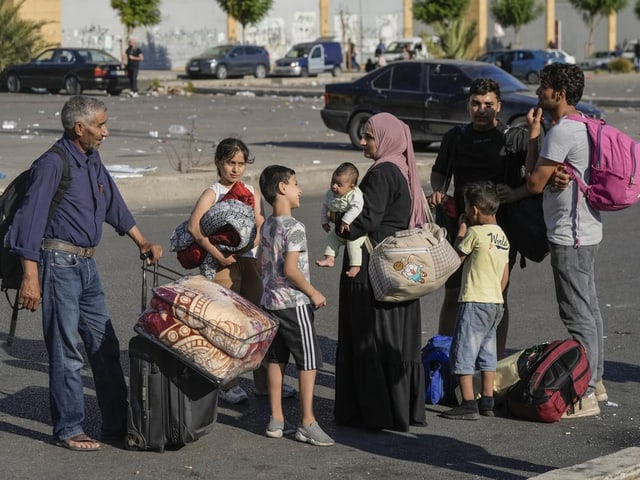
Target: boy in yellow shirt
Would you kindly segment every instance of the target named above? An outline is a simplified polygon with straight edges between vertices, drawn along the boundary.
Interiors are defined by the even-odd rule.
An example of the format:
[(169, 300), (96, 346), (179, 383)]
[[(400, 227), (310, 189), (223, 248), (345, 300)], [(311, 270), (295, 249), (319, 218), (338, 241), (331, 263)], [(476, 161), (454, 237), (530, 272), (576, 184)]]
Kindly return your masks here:
[[(496, 329), (503, 316), (503, 291), (508, 281), (509, 243), (505, 234), (496, 221), (496, 215), (500, 202), (496, 187), (491, 181), (468, 184), (464, 191), (465, 212), (460, 221), (456, 246), (463, 264), (462, 279), (455, 330), (451, 350), (452, 371), (458, 378), (463, 399), (461, 405), (443, 413), (443, 417), (450, 419), (477, 420), (481, 415), (493, 416), (493, 386), (497, 362), (496, 343)], [(475, 400), (472, 378), (476, 368), (481, 371), (482, 395), (479, 401)]]

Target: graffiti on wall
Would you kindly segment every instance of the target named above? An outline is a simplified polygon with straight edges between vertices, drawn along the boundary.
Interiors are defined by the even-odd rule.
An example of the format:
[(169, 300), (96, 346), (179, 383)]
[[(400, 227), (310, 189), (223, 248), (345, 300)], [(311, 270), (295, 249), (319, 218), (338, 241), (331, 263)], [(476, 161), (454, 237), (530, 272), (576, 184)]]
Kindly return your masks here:
[(338, 15), (335, 15), (333, 19), (333, 29), (337, 39), (345, 44), (350, 39), (355, 43), (357, 55), (363, 61), (368, 58), (373, 59), (374, 53), (377, 46), (382, 40), (385, 45), (400, 37), (399, 18), (398, 14), (388, 14), (380, 15), (375, 17), (375, 25), (363, 25), (358, 14), (353, 14), (342, 12)]
[(272, 58), (282, 57), (286, 48), (285, 21), (283, 18), (268, 18), (256, 25), (252, 25), (248, 27), (244, 40), (248, 43), (264, 46), (267, 50)]
[(63, 45), (74, 46), (86, 48), (95, 48), (105, 50), (120, 59), (120, 55), (119, 44), (122, 36), (109, 31), (109, 29), (101, 26), (90, 24), (77, 29), (62, 31)]
[(312, 41), (319, 37), (318, 22), (317, 17), (315, 12), (294, 12), (292, 25), (291, 26), (291, 43), (293, 44)]
[(400, 37), (399, 19), (397, 14), (388, 14), (376, 17), (376, 30), (377, 35), (376, 44), (381, 41), (384, 45), (388, 45), (392, 41)]
[[(196, 29), (164, 23), (148, 29), (138, 29), (134, 34), (145, 57), (142, 68), (147, 69), (182, 69), (189, 59), (210, 47), (227, 41), (226, 32), (212, 27)], [(312, 41), (319, 37), (318, 12), (308, 11), (298, 11), (292, 13), (292, 19), (288, 25), (286, 18), (276, 17), (266, 18), (258, 24), (247, 27), (245, 42), (266, 46), (273, 60), (284, 56), (290, 47), (297, 43)], [(352, 39), (361, 58), (371, 56), (381, 38), (387, 43), (398, 36), (399, 22), (397, 14), (388, 14), (377, 16), (374, 25), (361, 28), (360, 15), (344, 13), (333, 17), (333, 33), (337, 41), (345, 42), (348, 38)], [(71, 29), (63, 29), (63, 45), (102, 49), (121, 59), (121, 44), (125, 41), (123, 32), (97, 25), (91, 24)]]

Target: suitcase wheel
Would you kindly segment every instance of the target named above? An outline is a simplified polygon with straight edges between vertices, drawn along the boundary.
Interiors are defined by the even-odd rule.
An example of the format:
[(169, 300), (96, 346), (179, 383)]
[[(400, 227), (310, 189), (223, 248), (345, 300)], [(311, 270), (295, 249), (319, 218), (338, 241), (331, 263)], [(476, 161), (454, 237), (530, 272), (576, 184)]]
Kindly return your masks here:
[(140, 436), (137, 432), (129, 431), (126, 436), (125, 441), (125, 448), (132, 450), (145, 450), (145, 442), (142, 436)]

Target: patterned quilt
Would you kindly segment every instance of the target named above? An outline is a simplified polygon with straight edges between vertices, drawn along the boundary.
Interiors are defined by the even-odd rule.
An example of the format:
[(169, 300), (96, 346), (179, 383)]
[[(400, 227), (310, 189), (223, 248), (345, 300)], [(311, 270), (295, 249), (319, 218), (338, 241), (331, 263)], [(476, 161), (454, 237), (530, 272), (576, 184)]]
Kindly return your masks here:
[(246, 371), (257, 368), (265, 355), (277, 331), (277, 321), (261, 309), (234, 292), (211, 281), (201, 275), (184, 277), (171, 283), (154, 288), (154, 295), (147, 310), (139, 318), (138, 327), (164, 344), (186, 356), (207, 372), (216, 377), (227, 381)]
[(206, 376), (222, 384), (226, 383), (244, 373), (258, 368), (269, 347), (270, 342), (255, 343), (248, 347), (245, 358), (234, 358), (213, 345), (204, 337), (197, 332), (176, 319), (168, 312), (156, 312), (149, 309), (140, 316), (137, 330), (142, 329), (144, 333), (178, 353), (178, 357), (185, 357), (195, 369), (200, 371)]

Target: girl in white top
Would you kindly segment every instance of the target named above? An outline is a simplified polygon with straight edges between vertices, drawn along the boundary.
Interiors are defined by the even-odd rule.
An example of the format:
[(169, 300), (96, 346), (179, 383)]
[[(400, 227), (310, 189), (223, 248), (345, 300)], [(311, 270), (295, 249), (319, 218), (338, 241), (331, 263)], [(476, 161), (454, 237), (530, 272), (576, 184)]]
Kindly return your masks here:
[[(201, 194), (189, 218), (188, 229), (194, 240), (220, 264), (212, 281), (234, 291), (258, 306), (262, 295), (262, 280), (257, 268), (256, 254), (260, 236), (257, 235), (252, 249), (240, 256), (227, 252), (220, 251), (201, 231), (200, 222), (203, 215), (216, 203), (221, 200), (236, 182), (241, 182), (248, 163), (253, 163), (254, 159), (243, 141), (235, 138), (225, 138), (218, 144), (215, 154), (215, 162), (219, 180)], [(221, 387), (220, 398), (230, 403), (239, 403), (248, 400), (248, 395), (235, 380)], [(254, 208), (257, 231), (259, 232), (264, 219), (260, 193), (249, 185), (245, 185), (254, 195)], [(254, 383), (257, 393), (267, 392), (266, 370), (261, 366), (254, 373)]]

